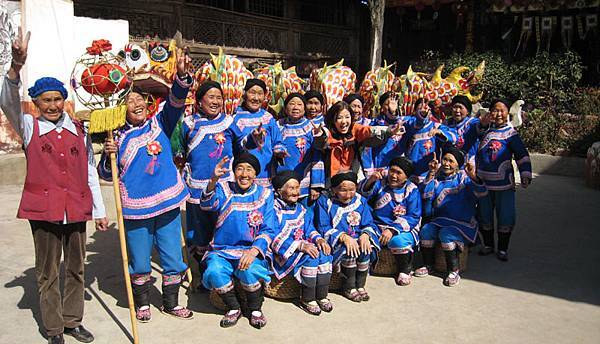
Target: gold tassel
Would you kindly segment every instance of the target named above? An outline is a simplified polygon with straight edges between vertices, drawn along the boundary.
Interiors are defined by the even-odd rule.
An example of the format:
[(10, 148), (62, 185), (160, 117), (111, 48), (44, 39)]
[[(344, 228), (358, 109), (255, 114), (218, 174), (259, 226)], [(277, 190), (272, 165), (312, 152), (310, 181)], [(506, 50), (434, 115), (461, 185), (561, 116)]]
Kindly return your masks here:
[(103, 109), (95, 110), (91, 112), (89, 131), (91, 134), (104, 132), (114, 130), (121, 127), (125, 125), (126, 111), (127, 108), (126, 105), (119, 105), (121, 106), (107, 108)]

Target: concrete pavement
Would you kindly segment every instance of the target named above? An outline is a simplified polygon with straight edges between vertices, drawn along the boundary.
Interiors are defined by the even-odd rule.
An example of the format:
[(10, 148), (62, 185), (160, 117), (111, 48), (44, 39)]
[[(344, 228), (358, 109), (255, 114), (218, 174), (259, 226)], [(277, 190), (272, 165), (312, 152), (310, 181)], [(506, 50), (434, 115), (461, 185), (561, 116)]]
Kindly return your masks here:
[[(296, 343), (362, 343), (366, 342), (441, 343), (598, 343), (600, 336), (600, 249), (600, 192), (585, 187), (582, 179), (542, 175), (526, 190), (517, 193), (518, 223), (512, 242), (509, 263), (502, 263), (492, 256), (480, 257), (473, 252), (470, 256), (468, 270), (463, 275), (460, 286), (453, 288), (443, 287), (439, 276), (416, 279), (410, 287), (397, 287), (391, 278), (369, 277), (367, 284), (372, 299), (367, 303), (354, 304), (338, 295), (331, 295), (335, 306), (334, 313), (311, 317), (290, 303), (266, 299), (264, 309), (269, 321), (267, 327), (259, 331), (251, 328), (246, 320), (241, 320), (235, 328), (219, 329), (220, 312), (208, 304), (207, 294), (193, 294), (188, 298), (182, 289), (180, 300), (196, 313), (194, 320), (184, 321), (164, 316), (155, 308), (160, 305), (160, 275), (156, 270), (152, 273), (157, 279), (152, 296), (154, 306), (152, 322), (138, 325), (142, 343), (252, 343), (273, 342)], [(14, 219), (22, 186), (0, 186), (0, 257), (3, 267), (0, 271), (0, 302), (4, 311), (0, 313), (0, 343), (45, 343), (38, 329), (41, 325), (33, 267), (34, 261), (31, 233), (27, 222)], [(123, 284), (117, 232), (94, 232), (90, 224), (86, 272), (86, 310), (84, 323), (96, 336), (96, 343), (128, 343), (129, 317)], [(104, 186), (103, 190), (111, 221), (115, 219), (112, 198), (112, 188)], [(76, 343), (72, 338), (67, 338), (67, 343)]]

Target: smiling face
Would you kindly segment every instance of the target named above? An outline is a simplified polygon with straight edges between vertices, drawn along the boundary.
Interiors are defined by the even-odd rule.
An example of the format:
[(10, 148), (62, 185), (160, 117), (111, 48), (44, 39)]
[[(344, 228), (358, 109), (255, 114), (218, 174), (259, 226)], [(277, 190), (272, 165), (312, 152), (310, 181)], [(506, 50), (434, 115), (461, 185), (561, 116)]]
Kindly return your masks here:
[(62, 115), (64, 108), (64, 99), (61, 93), (57, 91), (48, 91), (41, 94), (36, 98), (34, 99), (34, 103), (38, 108), (42, 117), (47, 120), (51, 122), (57, 122)]
[(447, 176), (451, 175), (457, 172), (459, 168), (458, 163), (453, 155), (449, 153), (445, 153), (442, 159), (441, 165), (441, 169), (445, 176)]
[(258, 111), (261, 107), (265, 99), (265, 92), (260, 86), (256, 85), (247, 90), (244, 95), (244, 104), (246, 108), (252, 112)]
[(351, 115), (349, 111), (345, 109), (342, 109), (335, 117), (334, 124), (337, 131), (341, 134), (346, 134), (349, 132), (352, 122), (352, 120)]
[(421, 113), (422, 116), (425, 117), (429, 116), (431, 114), (431, 110), (429, 105), (427, 102), (423, 101), (416, 107), (416, 111), (417, 113)]
[(350, 181), (345, 180), (336, 187), (332, 188), (337, 199), (342, 203), (347, 204), (351, 202), (355, 195), (356, 191), (356, 184)]
[(307, 112), (306, 114), (309, 119), (311, 119), (317, 116), (322, 113), (322, 105), (318, 98), (314, 97), (308, 100), (306, 106)]
[(294, 122), (298, 121), (304, 117), (305, 111), (305, 107), (304, 103), (300, 98), (294, 97), (288, 103), (285, 108), (285, 111), (289, 119), (293, 122)]
[(245, 190), (249, 189), (252, 185), (256, 177), (256, 172), (250, 164), (246, 163), (239, 163), (234, 169), (234, 176), (236, 183), (240, 189)]
[(406, 181), (408, 177), (402, 169), (398, 166), (392, 166), (389, 168), (387, 180), (388, 180), (388, 185), (393, 188), (401, 187)]
[(490, 111), (491, 118), (492, 122), (497, 126), (500, 126), (505, 125), (508, 121), (508, 117), (509, 109), (503, 103), (499, 102), (497, 102), (492, 108)]
[(300, 183), (295, 179), (290, 179), (278, 190), (277, 190), (281, 197), (286, 203), (293, 204), (297, 202), (299, 198), (300, 194)]
[(458, 123), (459, 122), (463, 120), (467, 115), (468, 114), (468, 110), (463, 104), (457, 103), (452, 106), (452, 115), (454, 119), (454, 121)]
[(202, 111), (207, 117), (212, 118), (216, 117), (220, 112), (222, 108), (223, 104), (223, 98), (222, 94), (220, 90), (216, 88), (212, 88), (205, 93), (200, 102), (200, 107)]
[(362, 118), (362, 114), (363, 108), (361, 101), (357, 99), (356, 99), (349, 104), (349, 105), (352, 112), (352, 116), (354, 117), (355, 122), (360, 120)]
[(148, 112), (147, 108), (148, 106), (145, 98), (139, 93), (135, 92), (131, 92), (127, 97), (126, 101), (127, 111), (126, 118), (129, 123), (135, 126), (142, 124), (146, 120)]

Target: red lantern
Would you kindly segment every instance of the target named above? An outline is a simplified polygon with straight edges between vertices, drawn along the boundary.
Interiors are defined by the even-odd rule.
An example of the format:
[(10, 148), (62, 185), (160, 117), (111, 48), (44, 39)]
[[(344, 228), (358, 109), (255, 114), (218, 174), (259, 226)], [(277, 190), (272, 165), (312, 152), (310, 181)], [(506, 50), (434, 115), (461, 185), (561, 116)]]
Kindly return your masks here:
[(101, 63), (92, 66), (84, 70), (81, 77), (81, 84), (88, 93), (96, 95), (110, 95), (115, 93), (120, 90), (124, 89), (127, 85), (127, 79), (125, 70), (120, 65), (105, 63)]

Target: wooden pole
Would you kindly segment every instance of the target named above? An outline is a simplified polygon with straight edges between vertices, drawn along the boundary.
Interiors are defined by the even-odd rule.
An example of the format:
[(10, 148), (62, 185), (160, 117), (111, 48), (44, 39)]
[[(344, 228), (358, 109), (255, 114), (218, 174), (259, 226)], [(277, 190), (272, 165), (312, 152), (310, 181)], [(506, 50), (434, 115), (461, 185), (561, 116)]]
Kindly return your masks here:
[(186, 271), (186, 275), (188, 280), (189, 286), (189, 291), (192, 292), (194, 291), (192, 271), (190, 266), (189, 264), (189, 260), (188, 251), (185, 239), (185, 230), (182, 226), (181, 237), (181, 243), (183, 251), (183, 258), (185, 263), (188, 267)]
[[(117, 217), (117, 221), (119, 233), (119, 237), (122, 260), (123, 266), (123, 270), (126, 287), (131, 322), (132, 326), (133, 342), (135, 344), (139, 344), (139, 338), (137, 328), (137, 322), (132, 289), (130, 276), (129, 272), (128, 257), (125, 231), (121, 200), (119, 186), (119, 180), (117, 162), (115, 153), (111, 153), (110, 158), (111, 168), (113, 187)], [(112, 130), (108, 130), (107, 133), (110, 142), (114, 142)]]

